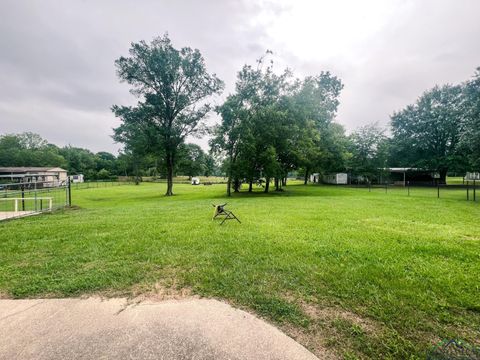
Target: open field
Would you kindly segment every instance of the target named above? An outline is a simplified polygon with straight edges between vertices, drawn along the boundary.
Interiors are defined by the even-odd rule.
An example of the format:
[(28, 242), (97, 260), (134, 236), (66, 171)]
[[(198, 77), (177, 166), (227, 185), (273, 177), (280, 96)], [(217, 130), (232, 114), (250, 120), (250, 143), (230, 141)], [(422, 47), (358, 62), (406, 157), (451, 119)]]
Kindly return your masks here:
[[(96, 293), (107, 295), (135, 295), (161, 288), (186, 289), (188, 293), (224, 299), (238, 306), (251, 310), (275, 323), (310, 349), (323, 346), (346, 358), (398, 358), (421, 357), (441, 339), (460, 338), (478, 344), (480, 337), (480, 203), (465, 202), (464, 191), (450, 190), (437, 200), (436, 189), (412, 189), (410, 198), (404, 189), (374, 190), (318, 186), (289, 185), (284, 193), (260, 194), (236, 194), (226, 201), (224, 185), (203, 186), (175, 185), (177, 196), (164, 198), (165, 184), (146, 183), (138, 185), (83, 189), (73, 192), (73, 202), (79, 208), (0, 223), (0, 296), (12, 298), (73, 296)], [(226, 202), (243, 223), (231, 221), (222, 226), (212, 220), (212, 203)]]

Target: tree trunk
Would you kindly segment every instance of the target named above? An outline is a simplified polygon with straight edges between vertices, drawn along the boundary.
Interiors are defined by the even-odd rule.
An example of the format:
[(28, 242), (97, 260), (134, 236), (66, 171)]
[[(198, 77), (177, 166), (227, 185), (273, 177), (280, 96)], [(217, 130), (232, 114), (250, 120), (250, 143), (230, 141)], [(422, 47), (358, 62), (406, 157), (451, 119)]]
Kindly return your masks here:
[(280, 190), (279, 185), (279, 179), (280, 178), (276, 177), (274, 178), (275, 190), (275, 191), (279, 191)]
[(307, 185), (308, 181), (309, 170), (307, 167), (305, 170), (304, 185)]
[(233, 157), (231, 152), (230, 151), (229, 157), (230, 159), (228, 172), (227, 189), (227, 196), (230, 197), (231, 195), (231, 190), (232, 180), (231, 176), (233, 167)]
[(134, 164), (135, 170), (134, 169), (135, 175), (135, 185), (139, 185), (139, 180), (138, 169), (138, 165), (136, 160), (135, 162), (135, 166)]
[(444, 169), (440, 169), (439, 172), (440, 177), (439, 180), (439, 184), (446, 184), (446, 180), (448, 169), (446, 168)]
[(266, 177), (265, 187), (264, 192), (267, 193), (269, 192), (270, 178), (268, 177)]
[(239, 192), (240, 186), (240, 182), (238, 178), (235, 178), (234, 181), (234, 192), (237, 193)]
[(249, 187), (248, 192), (249, 192), (251, 193), (253, 189), (253, 182), (252, 178), (249, 182)]
[(174, 165), (173, 158), (173, 154), (169, 153), (167, 156), (167, 190), (165, 194), (167, 196), (172, 196), (173, 194), (173, 171)]
[(285, 178), (282, 178), (282, 186), (286, 186), (287, 184), (287, 177), (283, 177)]

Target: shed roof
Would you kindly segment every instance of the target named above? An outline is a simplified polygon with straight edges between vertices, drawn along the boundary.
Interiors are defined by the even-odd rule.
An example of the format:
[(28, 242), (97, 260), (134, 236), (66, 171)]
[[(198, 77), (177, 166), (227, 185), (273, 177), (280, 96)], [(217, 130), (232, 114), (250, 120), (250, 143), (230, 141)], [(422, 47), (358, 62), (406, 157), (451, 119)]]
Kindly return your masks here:
[(407, 167), (396, 167), (392, 168), (384, 168), (383, 170), (389, 171), (393, 173), (398, 172), (398, 173), (409, 172), (430, 172), (433, 170), (419, 168)]
[(42, 172), (66, 172), (66, 170), (62, 168), (56, 167), (0, 167), (0, 173), (21, 173)]

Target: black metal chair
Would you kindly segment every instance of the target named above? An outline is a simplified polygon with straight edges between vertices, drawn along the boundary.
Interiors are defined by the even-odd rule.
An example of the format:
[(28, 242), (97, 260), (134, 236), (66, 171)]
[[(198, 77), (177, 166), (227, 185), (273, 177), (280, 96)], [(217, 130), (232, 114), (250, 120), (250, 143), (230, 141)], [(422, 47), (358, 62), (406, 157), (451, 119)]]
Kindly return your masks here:
[(214, 212), (212, 220), (214, 220), (218, 217), (223, 217), (223, 221), (219, 224), (221, 225), (227, 220), (236, 220), (240, 223), (242, 222), (234, 215), (232, 211), (226, 210), (225, 207), (227, 203), (224, 204), (220, 205), (211, 204), (214, 208)]

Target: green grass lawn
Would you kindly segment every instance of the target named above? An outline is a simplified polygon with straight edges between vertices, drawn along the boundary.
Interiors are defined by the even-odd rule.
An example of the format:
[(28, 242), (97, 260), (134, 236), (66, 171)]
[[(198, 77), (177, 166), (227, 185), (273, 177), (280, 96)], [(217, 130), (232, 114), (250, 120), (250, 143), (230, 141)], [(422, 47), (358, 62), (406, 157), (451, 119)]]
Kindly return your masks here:
[[(357, 189), (322, 186), (288, 185), (285, 192), (266, 195), (239, 193), (226, 201), (224, 185), (203, 186), (175, 185), (177, 196), (164, 198), (165, 184), (144, 184), (139, 185), (84, 189), (73, 192), (73, 203), (80, 208), (0, 223), (0, 296), (19, 298), (30, 297), (77, 296), (82, 294), (133, 295), (159, 286), (185, 288), (198, 295), (225, 299), (235, 305), (251, 310), (277, 324), (312, 350), (325, 347), (345, 358), (422, 358), (432, 345), (443, 339), (459, 338), (478, 345), (480, 337), (480, 203), (467, 202), (462, 190), (443, 191), (439, 200), (435, 189), (412, 189), (409, 197), (404, 189)], [(242, 224), (231, 221), (221, 226), (211, 219), (213, 209), (211, 204), (226, 202), (241, 220)]]
[(464, 182), (463, 177), (459, 176), (461, 177), (447, 177), (447, 179), (446, 181), (448, 185), (455, 185), (464, 184)]

